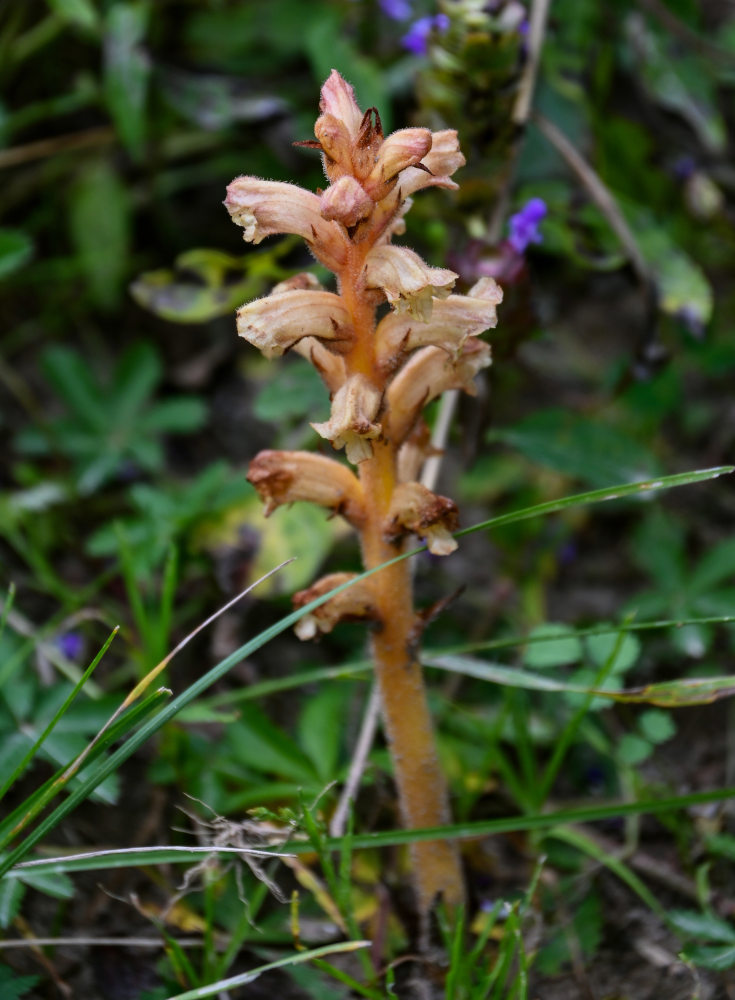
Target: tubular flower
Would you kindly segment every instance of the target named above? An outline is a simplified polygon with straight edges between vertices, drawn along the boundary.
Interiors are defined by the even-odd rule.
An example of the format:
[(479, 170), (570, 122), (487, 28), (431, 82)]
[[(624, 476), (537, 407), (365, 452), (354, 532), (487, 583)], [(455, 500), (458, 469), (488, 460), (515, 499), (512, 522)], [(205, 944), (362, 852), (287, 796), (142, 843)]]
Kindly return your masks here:
[(423, 408), (435, 398), (450, 389), (461, 389), (471, 395), (475, 395), (474, 378), (484, 368), (491, 364), (491, 353), (489, 345), (474, 338), (466, 342), (458, 358), (454, 361), (439, 347), (426, 347), (416, 352), (392, 381), (386, 393), (385, 409), (387, 417), (384, 421), (384, 435), (398, 447), (411, 431)]
[(349, 349), (353, 334), (349, 315), (340, 297), (330, 292), (310, 290), (285, 290), (253, 301), (241, 307), (237, 313), (237, 330), (239, 335), (261, 350), (267, 358), (274, 358), (282, 354), (300, 340), (310, 336), (322, 340), (330, 341), (333, 350), (343, 352)]
[(265, 516), (269, 516), (279, 506), (298, 501), (312, 502), (342, 516), (355, 527), (364, 521), (364, 514), (360, 483), (348, 468), (332, 459), (314, 453), (266, 450), (258, 453), (250, 464), (247, 479), (254, 485), (265, 505)]
[[(336, 595), (300, 619), (296, 627), (296, 634), (303, 640), (314, 638), (320, 633), (329, 633), (341, 621), (375, 620), (377, 616), (372, 590), (365, 585), (365, 581), (360, 581), (344, 591)], [(296, 608), (301, 608), (335, 588), (355, 578), (357, 574), (351, 573), (332, 573), (320, 579), (310, 587), (293, 595), (293, 603)]]
[(350, 377), (337, 392), (332, 401), (332, 412), (329, 421), (311, 425), (320, 436), (331, 441), (336, 449), (345, 447), (348, 460), (357, 464), (371, 457), (372, 451), (370, 441), (379, 437), (381, 432), (380, 424), (375, 422), (382, 400), (382, 392), (360, 373)]
[(407, 532), (412, 532), (424, 540), (432, 554), (441, 556), (451, 554), (457, 547), (457, 543), (451, 534), (459, 528), (459, 522), (457, 505), (449, 498), (435, 494), (418, 482), (406, 482), (397, 486), (393, 494), (385, 530), (386, 536), (393, 541)]
[(502, 291), (493, 278), (481, 278), (467, 295), (452, 295), (441, 301), (434, 301), (430, 319), (424, 323), (416, 322), (411, 315), (392, 313), (383, 318), (376, 328), (376, 356), (381, 369), (388, 372), (392, 371), (406, 353), (425, 346), (437, 346), (456, 358), (468, 337), (476, 336), (497, 325), (496, 307), (502, 300)]
[(293, 184), (262, 180), (258, 178), (242, 176), (233, 180), (227, 189), (227, 196), (224, 203), (235, 223), (243, 227), (245, 241), (257, 244), (268, 236), (276, 234), (294, 233), (305, 239), (316, 256), (328, 267), (337, 266), (344, 258), (345, 242), (342, 233), (336, 223), (325, 220), (321, 214), (319, 197)]

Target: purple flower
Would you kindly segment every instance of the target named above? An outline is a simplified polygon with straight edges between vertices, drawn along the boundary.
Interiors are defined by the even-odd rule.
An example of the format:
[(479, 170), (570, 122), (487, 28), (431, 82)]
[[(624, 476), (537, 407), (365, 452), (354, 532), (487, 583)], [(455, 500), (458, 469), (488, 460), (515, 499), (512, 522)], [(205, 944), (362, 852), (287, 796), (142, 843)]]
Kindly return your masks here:
[(56, 641), (57, 647), (64, 657), (70, 660), (74, 661), (80, 658), (82, 654), (84, 643), (80, 632), (70, 631), (59, 636)]
[(401, 40), (402, 46), (407, 50), (417, 55), (421, 56), (427, 53), (429, 37), (434, 29), (443, 32), (447, 30), (450, 22), (447, 14), (437, 14), (437, 15), (423, 17), (414, 22), (409, 30)]
[(511, 216), (509, 222), (509, 243), (518, 254), (523, 254), (530, 243), (541, 243), (543, 238), (538, 229), (539, 224), (547, 213), (547, 206), (541, 198), (531, 198), (519, 212)]
[(411, 16), (412, 12), (411, 3), (407, 0), (380, 0), (380, 8), (385, 15), (393, 20), (402, 21), (408, 20)]

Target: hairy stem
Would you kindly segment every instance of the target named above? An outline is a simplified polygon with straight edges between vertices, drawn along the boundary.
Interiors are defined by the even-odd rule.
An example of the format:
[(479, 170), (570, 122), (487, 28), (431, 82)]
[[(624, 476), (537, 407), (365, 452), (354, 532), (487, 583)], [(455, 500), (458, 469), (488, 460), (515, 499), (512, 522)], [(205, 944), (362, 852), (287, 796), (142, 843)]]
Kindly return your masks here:
[[(428, 705), (421, 667), (416, 655), (418, 620), (414, 610), (411, 573), (408, 561), (385, 568), (372, 582), (379, 623), (371, 643), (385, 729), (390, 748), (404, 824), (413, 829), (440, 826), (450, 821), (448, 789), (438, 758), (434, 728)], [(397, 449), (391, 440), (373, 442), (373, 456), (358, 465), (367, 518), (360, 532), (364, 566), (371, 569), (399, 555), (402, 546), (384, 540), (384, 526), (396, 484)], [(455, 845), (445, 840), (413, 844), (412, 854), (419, 908), (425, 916), (438, 897), (450, 904), (462, 903), (464, 893), (459, 856)], [(362, 279), (362, 262), (369, 246), (356, 247), (339, 280), (343, 299), (352, 317), (356, 337), (354, 349), (346, 359), (349, 370), (374, 375), (374, 307), (366, 305)]]

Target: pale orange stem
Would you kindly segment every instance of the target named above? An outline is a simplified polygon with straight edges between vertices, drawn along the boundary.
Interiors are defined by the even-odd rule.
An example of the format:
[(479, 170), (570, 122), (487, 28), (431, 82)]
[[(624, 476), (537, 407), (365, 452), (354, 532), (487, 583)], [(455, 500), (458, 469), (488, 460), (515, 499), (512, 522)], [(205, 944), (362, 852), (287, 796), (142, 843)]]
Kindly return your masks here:
[[(382, 713), (394, 768), (403, 820), (408, 828), (426, 828), (444, 825), (450, 820), (448, 787), (439, 762), (432, 719), (428, 705), (422, 670), (416, 655), (418, 621), (414, 610), (411, 574), (408, 561), (386, 568), (370, 580), (379, 622), (372, 640), (375, 674), (381, 697)], [(390, 441), (373, 442), (373, 456), (358, 465), (367, 519), (360, 530), (364, 568), (371, 569), (401, 554), (401, 545), (384, 540), (384, 527), (396, 482), (396, 446)], [(451, 905), (462, 903), (464, 892), (459, 856), (455, 844), (446, 840), (415, 843), (411, 850), (419, 910), (425, 916), (439, 897)], [(340, 277), (340, 292), (354, 324), (355, 346), (345, 360), (349, 370), (376, 379), (374, 343), (375, 311), (365, 300), (362, 278), (364, 259), (372, 244), (369, 240), (355, 247)]]

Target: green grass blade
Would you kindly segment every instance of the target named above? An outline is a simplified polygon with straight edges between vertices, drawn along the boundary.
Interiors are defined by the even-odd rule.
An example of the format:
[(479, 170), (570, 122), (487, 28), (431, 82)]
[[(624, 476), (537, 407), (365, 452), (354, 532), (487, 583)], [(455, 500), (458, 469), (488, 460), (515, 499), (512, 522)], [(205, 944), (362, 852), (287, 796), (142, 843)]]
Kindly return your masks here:
[(421, 659), (424, 665), (459, 673), (501, 685), (507, 688), (520, 688), (555, 693), (569, 692), (624, 703), (645, 703), (670, 708), (709, 704), (721, 698), (735, 695), (735, 675), (709, 678), (681, 679), (628, 689), (612, 690), (572, 684), (518, 668), (513, 668), (456, 655), (440, 655), (422, 654)]
[(454, 536), (458, 538), (477, 531), (495, 528), (571, 508), (644, 494), (656, 490), (668, 489), (714, 479), (722, 475), (735, 472), (735, 466), (722, 466), (703, 470), (699, 470), (662, 477), (657, 479), (634, 483), (628, 483), (568, 496), (497, 516), (456, 532)]
[(46, 727), (18, 765), (0, 787), (0, 801), (17, 779), (26, 769), (42, 745), (61, 719), (99, 663), (119, 630), (119, 626), (116, 626), (94, 658), (72, 689), (68, 696), (49, 722)]
[(372, 943), (368, 941), (351, 941), (324, 946), (313, 950), (295, 953), (295, 954), (258, 967), (245, 973), (225, 979), (167, 998), (167, 1000), (202, 1000), (238, 986), (248, 984), (252, 982), (264, 973), (277, 968), (282, 968), (322, 958), (332, 954), (350, 952), (367, 947)]
[[(444, 839), (465, 839), (506, 833), (548, 829), (561, 825), (590, 823), (624, 816), (672, 812), (711, 803), (726, 801), (735, 797), (735, 786), (664, 798), (639, 801), (610, 803), (539, 813), (470, 822), (463, 822), (441, 827), (405, 830), (399, 829), (353, 835), (353, 849), (390, 847), (424, 841)], [(298, 840), (279, 845), (280, 850), (298, 853), (308, 852), (312, 847)], [(338, 850), (342, 838), (328, 838), (324, 845), (327, 850)]]

